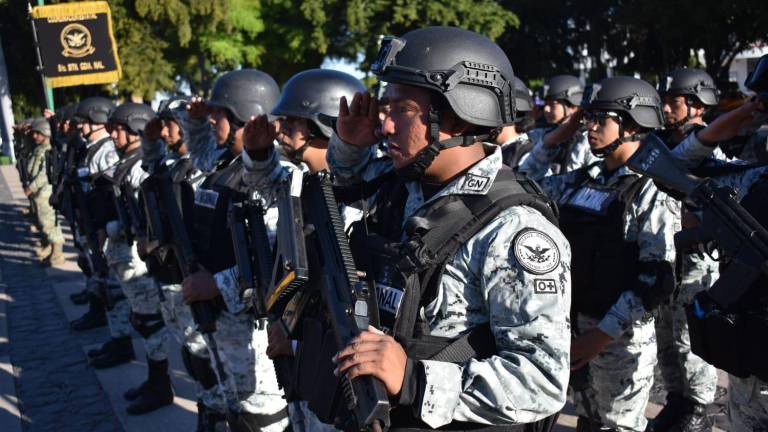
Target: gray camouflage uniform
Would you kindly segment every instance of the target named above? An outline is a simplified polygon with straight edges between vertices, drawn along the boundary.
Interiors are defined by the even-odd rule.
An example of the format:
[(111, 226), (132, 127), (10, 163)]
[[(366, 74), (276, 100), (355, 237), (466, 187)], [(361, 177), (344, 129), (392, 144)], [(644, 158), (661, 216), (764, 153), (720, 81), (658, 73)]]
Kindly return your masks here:
[[(420, 311), (434, 336), (455, 337), (481, 324), (489, 323), (495, 338), (498, 354), (484, 360), (471, 359), (463, 364), (426, 360), (417, 361), (425, 372), (426, 382), (413, 403), (414, 413), (433, 429), (457, 421), (485, 424), (529, 423), (548, 417), (560, 410), (565, 402), (570, 362), (570, 247), (561, 232), (536, 210), (526, 206), (516, 206), (504, 210), (465, 244), (447, 264), (434, 300)], [(406, 219), (435, 199), (451, 194), (486, 194), (502, 166), (501, 148), (486, 143), (487, 156), (428, 200), (424, 200), (420, 182), (407, 182), (408, 195), (404, 215)], [(344, 143), (333, 134), (327, 155), (329, 165), (340, 183), (369, 180), (393, 167), (389, 158), (375, 159), (374, 148), (360, 148)], [(548, 238), (553, 250), (560, 253), (548, 257), (544, 276), (534, 275), (515, 251), (516, 240), (523, 229), (539, 238)], [(535, 285), (539, 276), (555, 281), (551, 291), (538, 290)], [(482, 183), (467, 181), (473, 178), (486, 178)]]
[[(550, 159), (550, 165), (546, 175), (550, 175), (563, 174), (577, 169), (584, 166), (600, 160), (591, 153), (586, 131), (578, 131), (574, 137), (575, 142), (567, 157), (563, 172), (560, 172), (560, 167)], [(552, 130), (545, 128), (539, 128), (528, 132), (534, 145), (532, 148), (543, 147), (543, 142), (545, 135)], [(562, 144), (555, 147), (552, 151), (552, 158), (554, 158), (560, 150), (561, 146), (566, 144)], [(525, 157), (520, 163), (520, 171), (525, 171), (524, 162), (529, 157)], [(530, 152), (527, 156), (531, 156)]]
[[(656, 342), (653, 318), (650, 311), (646, 311), (640, 298), (635, 292), (628, 290), (623, 292), (605, 316), (598, 320), (582, 314), (578, 315), (578, 325), (581, 333), (596, 327), (615, 339), (598, 356), (589, 363), (588, 387), (585, 391), (573, 394), (579, 415), (599, 421), (604, 427), (613, 428), (623, 431), (644, 431), (647, 423), (644, 413), (652, 386), (656, 361)], [(626, 241), (638, 243), (640, 261), (666, 261), (674, 265), (675, 260), (674, 233), (681, 229), (679, 202), (658, 190), (652, 182), (648, 182), (640, 191), (629, 209), (624, 215), (624, 236)], [(546, 149), (542, 143), (535, 147), (522, 170), (538, 181), (550, 197), (560, 203), (567, 202), (576, 190), (573, 185), (576, 172), (541, 178), (547, 170), (554, 151)], [(588, 175), (599, 184), (608, 184), (631, 172), (625, 165), (607, 176), (602, 162), (588, 169)], [(654, 284), (655, 275), (640, 273), (639, 278), (644, 285)]]
[[(768, 383), (755, 377), (741, 378), (729, 374), (728, 398), (729, 418), (732, 431), (738, 432), (755, 431), (768, 431)], [(750, 188), (760, 177), (768, 172), (768, 167), (764, 166), (750, 169), (743, 172), (717, 177), (716, 181), (720, 184), (731, 188), (736, 191), (736, 199), (740, 200), (747, 194)], [(672, 154), (689, 166), (695, 166), (710, 155), (716, 148), (703, 145), (695, 134), (690, 134), (684, 141), (672, 150)]]
[[(160, 307), (159, 289), (153, 278), (148, 273), (147, 266), (139, 256), (136, 243), (125, 238), (120, 227), (121, 222), (117, 220), (108, 222), (107, 229), (109, 238), (105, 250), (111, 271), (116, 275), (133, 314), (150, 315), (155, 317), (145, 320), (145, 325), (150, 326), (163, 322)], [(169, 348), (169, 336), (167, 330), (164, 326), (147, 337), (142, 335), (148, 357), (155, 361), (161, 361), (167, 359)], [(149, 176), (142, 168), (140, 163), (135, 163), (124, 180), (129, 183), (137, 195), (141, 182)]]
[[(113, 306), (111, 310), (107, 310), (106, 315), (111, 338), (120, 338), (130, 336), (131, 331), (130, 320), (130, 305), (126, 300), (124, 296), (116, 274), (110, 270), (108, 289), (110, 290), (109, 295), (112, 300)], [(91, 158), (85, 161), (87, 172), (79, 172), (78, 175), (88, 175), (95, 176), (113, 171), (120, 158), (110, 137), (107, 140)], [(99, 296), (98, 289), (98, 277), (95, 273), (86, 280), (86, 288), (92, 295)], [(87, 248), (89, 243), (80, 235), (77, 242)], [(108, 240), (105, 244), (105, 256), (109, 264)], [(100, 140), (87, 143), (87, 149), (96, 145)]]
[[(266, 329), (259, 329), (255, 324), (255, 318), (249, 306), (240, 299), (240, 291), (237, 281), (237, 268), (235, 266), (215, 274), (214, 278), (226, 306), (217, 319), (216, 330), (212, 336), (216, 341), (226, 377), (218, 377), (229, 400), (238, 402), (229, 408), (233, 411), (269, 416), (287, 408), (282, 392), (278, 385), (273, 362), (265, 355), (268, 342)], [(247, 170), (256, 174), (245, 174), (243, 181), (253, 192), (254, 199), (260, 199), (267, 212), (264, 216), (271, 242), (274, 242), (277, 221), (276, 192), (276, 180), (288, 174), (287, 166), (277, 163), (274, 158), (264, 162), (244, 160)], [(185, 122), (185, 136), (189, 138), (188, 147), (193, 163), (200, 171), (207, 172), (214, 168), (219, 157), (226, 149), (217, 145), (211, 126), (206, 120), (190, 119)], [(287, 416), (261, 429), (265, 432), (283, 431), (291, 422)]]
[[(685, 308), (699, 292), (709, 289), (714, 281), (719, 277), (719, 263), (702, 252), (691, 252), (678, 255), (679, 284), (675, 294), (670, 300), (661, 304), (656, 315), (656, 330), (659, 367), (668, 392), (675, 392), (694, 402), (706, 405), (714, 402), (717, 384), (717, 369), (691, 352), (690, 339)], [(721, 151), (714, 151), (712, 164), (728, 159)]]

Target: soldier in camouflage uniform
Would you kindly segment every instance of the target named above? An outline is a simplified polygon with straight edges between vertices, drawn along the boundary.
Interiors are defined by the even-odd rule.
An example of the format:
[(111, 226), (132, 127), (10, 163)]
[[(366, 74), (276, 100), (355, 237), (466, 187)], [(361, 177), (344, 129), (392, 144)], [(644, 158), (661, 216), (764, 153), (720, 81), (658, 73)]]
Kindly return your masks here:
[[(217, 376), (228, 401), (228, 424), (233, 431), (258, 430), (273, 432), (285, 430), (290, 424), (286, 402), (278, 385), (273, 362), (266, 356), (267, 331), (256, 322), (251, 302), (241, 299), (230, 234), (225, 224), (215, 224), (210, 221), (226, 221), (227, 206), (235, 192), (260, 200), (266, 212), (264, 218), (273, 240), (277, 217), (276, 198), (276, 181), (287, 174), (286, 168), (295, 169), (290, 163), (279, 163), (274, 157), (264, 160), (251, 158), (243, 150), (244, 125), (253, 117), (269, 113), (278, 98), (279, 88), (272, 78), (259, 70), (245, 69), (224, 74), (216, 81), (209, 101), (192, 100), (183, 130), (194, 166), (208, 175), (195, 191), (195, 205), (192, 220), (195, 251), (203, 269), (185, 278), (181, 288), (184, 302), (188, 304), (200, 301), (215, 301), (220, 303), (215, 332), (211, 335), (221, 361), (222, 374), (216, 367)], [(248, 171), (260, 171), (254, 178), (265, 178), (264, 173), (270, 173), (267, 181), (251, 181)], [(227, 177), (226, 185), (219, 181)]]
[(138, 213), (138, 191), (141, 183), (148, 175), (141, 167), (140, 135), (149, 120), (155, 117), (154, 111), (145, 104), (125, 103), (116, 108), (109, 117), (109, 128), (120, 158), (112, 178), (115, 196), (115, 205), (118, 210), (119, 219), (110, 221), (107, 226), (108, 240), (106, 248), (110, 268), (117, 276), (131, 309), (131, 324), (144, 340), (148, 366), (148, 379), (138, 387), (130, 390), (124, 396), (132, 402), (127, 408), (128, 414), (134, 415), (147, 413), (173, 403), (174, 396), (168, 372), (168, 362), (169, 336), (160, 311), (159, 289), (148, 273), (146, 265), (140, 257), (135, 240), (146, 238), (146, 233), (141, 231), (143, 213)]
[(518, 77), (515, 77), (514, 83), (515, 95), (516, 120), (513, 125), (505, 126), (494, 140), (502, 148), (503, 160), (506, 165), (516, 170), (519, 165), (528, 155), (533, 146), (534, 142), (538, 141), (545, 132), (542, 128), (526, 131), (528, 123), (532, 121), (530, 114), (533, 109), (533, 100), (530, 91)]
[[(168, 330), (182, 346), (182, 356), (186, 369), (196, 384), (198, 417), (197, 432), (205, 432), (214, 431), (217, 423), (224, 422), (227, 408), (226, 401), (211, 364), (207, 343), (196, 327), (190, 307), (182, 301), (181, 283), (174, 283), (171, 268), (153, 270), (153, 276), (162, 289), (161, 311)], [(151, 176), (162, 175), (163, 170), (170, 170), (174, 178), (181, 182), (186, 182), (195, 190), (204, 177), (191, 163), (186, 141), (181, 128), (187, 116), (186, 107), (188, 101), (181, 99), (171, 99), (162, 103), (158, 110), (158, 117), (147, 124), (142, 142), (142, 165)], [(175, 268), (176, 264), (157, 260), (157, 264)]]
[[(45, 258), (47, 264), (51, 266), (59, 266), (65, 262), (63, 251), (64, 238), (56, 219), (56, 213), (48, 202), (52, 192), (52, 187), (49, 181), (50, 162), (48, 155), (52, 149), (50, 141), (51, 133), (50, 125), (45, 118), (37, 118), (32, 121), (30, 131), (31, 139), (37, 144), (28, 160), (27, 169), (29, 183), (24, 190), (25, 194), (33, 201), (36, 212), (36, 216), (43, 235), (42, 242), (43, 246), (38, 255)], [(46, 258), (44, 252), (48, 253)]]
[[(350, 104), (342, 100), (336, 134), (331, 138), (327, 160), (339, 183), (346, 184), (388, 175), (375, 197), (377, 212), (365, 217), (373, 235), (404, 246), (410, 244), (405, 222), (431, 216), (433, 208), (447, 202), (462, 203), (493, 195), (510, 186), (529, 198), (525, 204), (498, 205), (487, 222), (472, 229), (473, 233), (444, 258), (444, 272), (421, 291), (434, 293), (427, 298), (402, 299), (417, 292), (404, 288), (392, 265), (365, 269), (376, 282), (382, 331), (371, 327), (335, 357), (337, 375), (371, 375), (382, 381), (392, 400), (392, 430), (434, 430), (443, 426), (477, 430), (546, 430), (564, 403), (569, 369), (570, 248), (567, 241), (546, 215), (551, 215), (547, 201), (528, 188), (526, 180), (503, 168), (500, 147), (484, 142), (491, 130), (513, 123), (512, 82), (514, 75), (506, 55), (490, 40), (473, 32), (449, 27), (433, 27), (413, 31), (400, 38), (386, 38), (373, 70), (381, 80), (389, 83), (390, 109), (380, 128), (376, 103), (366, 92), (355, 95)], [(492, 344), (478, 344), (474, 349), (484, 352), (471, 358), (440, 360), (408, 352), (393, 337), (396, 325), (403, 328), (396, 336), (421, 341), (410, 324), (400, 324), (403, 319), (417, 319), (422, 337), (440, 336), (449, 344), (462, 334), (487, 332)], [(398, 262), (400, 258), (386, 260), (380, 256), (365, 259), (368, 247), (353, 248), (354, 257), (372, 265)], [(480, 65), (494, 71), (495, 81), (477, 83), (471, 65)], [(376, 158), (375, 147), (382, 135), (387, 140), (388, 158)], [(458, 67), (449, 84), (436, 81), (447, 77), (435, 72)], [(462, 217), (457, 226), (442, 227), (453, 231), (469, 221)], [(361, 233), (362, 225), (352, 227), (352, 238)], [(403, 202), (390, 203), (394, 191)], [(494, 90), (506, 95), (497, 99)]]
[(543, 115), (549, 125), (545, 128), (534, 129), (530, 134), (536, 138), (533, 144), (535, 148), (540, 140), (548, 148), (558, 150), (551, 158), (550, 175), (566, 173), (587, 165), (596, 161), (596, 157), (590, 152), (590, 148), (587, 138), (587, 133), (582, 126), (579, 106), (584, 90), (583, 86), (577, 77), (569, 75), (557, 75), (547, 79), (544, 84), (542, 96), (544, 100)]
[[(751, 101), (720, 117), (707, 127), (695, 133), (688, 135), (685, 140), (672, 150), (673, 154), (690, 167), (696, 167), (716, 150), (718, 143), (731, 140), (744, 130), (744, 124), (753, 124), (755, 117), (767, 111), (763, 102)], [(760, 431), (768, 431), (768, 382), (753, 376), (742, 378), (729, 373), (728, 382), (728, 411), (731, 430), (735, 432)], [(735, 199), (740, 200), (745, 197), (753, 186), (765, 181), (765, 177), (768, 173), (768, 167), (762, 166), (750, 169), (738, 171), (732, 174), (717, 177), (717, 182), (736, 191)]]
[[(328, 118), (338, 116), (339, 102), (342, 97), (352, 98), (356, 92), (366, 91), (366, 87), (360, 80), (346, 73), (331, 70), (313, 69), (296, 74), (284, 85), (279, 101), (270, 114), (281, 117), (277, 129), (270, 126), (266, 117), (255, 119), (248, 123), (244, 133), (247, 152), (244, 158), (253, 159), (247, 154), (254, 154), (255, 164), (260, 164), (259, 157), (269, 161), (265, 169), (255, 169), (254, 163), (247, 164), (245, 178), (248, 183), (273, 187), (295, 170), (287, 164), (279, 162), (273, 144), (275, 140), (279, 141), (283, 152), (293, 164), (304, 172), (314, 173), (327, 169), (326, 154), (332, 130), (328, 123)], [(334, 431), (334, 426), (321, 422), (308, 406), (306, 400), (292, 402), (289, 406), (292, 428), (295, 432)], [(273, 359), (278, 356), (295, 356), (280, 326), (275, 325), (270, 328), (270, 343), (267, 353)], [(358, 210), (346, 205), (343, 212), (347, 223), (360, 218)], [(270, 220), (268, 236), (274, 238), (276, 227), (272, 225), (277, 220)], [(279, 165), (283, 168), (278, 170), (274, 169)]]
[[(667, 403), (651, 424), (655, 432), (671, 431), (690, 432), (711, 430), (712, 422), (706, 415), (706, 406), (714, 402), (717, 379), (716, 369), (691, 352), (685, 305), (692, 303), (696, 294), (709, 288), (718, 277), (718, 263), (703, 252), (678, 253), (678, 289), (669, 302), (662, 303), (657, 313), (656, 328), (659, 365), (667, 389)], [(707, 109), (718, 104), (717, 90), (713, 80), (705, 71), (697, 69), (678, 69), (666, 74), (658, 89), (664, 101), (665, 129), (656, 134), (672, 149), (687, 136), (706, 126), (702, 117)], [(682, 225), (685, 229), (696, 220), (696, 215), (683, 207)], [(722, 152), (717, 152), (716, 157), (721, 160), (726, 159)]]
[[(571, 383), (579, 417), (578, 430), (644, 431), (646, 427), (644, 412), (650, 394), (656, 361), (656, 343), (652, 311), (673, 292), (675, 252), (673, 234), (680, 229), (679, 202), (658, 190), (653, 183), (632, 173), (624, 164), (640, 145), (640, 139), (650, 131), (662, 125), (661, 101), (654, 88), (644, 81), (627, 77), (617, 77), (604, 80), (588, 89), (584, 101), (591, 149), (602, 161), (563, 175), (543, 177), (556, 150), (541, 143), (535, 147), (521, 169), (539, 179), (542, 187), (561, 207), (560, 223), (573, 249), (574, 320), (575, 336), (571, 349), (571, 364), (576, 374)], [(621, 103), (631, 98), (632, 104)]]

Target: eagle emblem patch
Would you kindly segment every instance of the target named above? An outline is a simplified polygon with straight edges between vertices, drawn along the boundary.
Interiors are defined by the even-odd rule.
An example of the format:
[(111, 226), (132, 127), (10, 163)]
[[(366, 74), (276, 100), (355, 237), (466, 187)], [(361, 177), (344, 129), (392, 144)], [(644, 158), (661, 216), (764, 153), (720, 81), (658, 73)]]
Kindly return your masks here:
[(560, 264), (560, 253), (557, 246), (550, 236), (540, 231), (533, 229), (524, 229), (518, 233), (513, 242), (513, 250), (516, 261), (526, 270), (531, 273), (538, 275), (546, 274), (555, 269)]

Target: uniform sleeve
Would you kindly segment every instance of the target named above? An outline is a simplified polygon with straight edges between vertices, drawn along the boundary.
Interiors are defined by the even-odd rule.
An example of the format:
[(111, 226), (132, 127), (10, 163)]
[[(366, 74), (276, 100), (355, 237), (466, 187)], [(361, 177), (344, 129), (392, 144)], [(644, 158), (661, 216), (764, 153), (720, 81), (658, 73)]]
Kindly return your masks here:
[(711, 156), (716, 147), (705, 146), (698, 138), (696, 132), (690, 134), (671, 151), (672, 155), (686, 165), (684, 166), (691, 168), (699, 166), (704, 160)]
[(233, 314), (237, 314), (245, 310), (246, 306), (241, 302), (239, 288), (237, 282), (239, 276), (239, 272), (236, 266), (232, 266), (213, 275), (214, 279), (223, 299), (228, 311)]
[(99, 173), (102, 173), (108, 170), (113, 169), (120, 159), (115, 148), (114, 143), (110, 140), (102, 145), (93, 157), (89, 162), (89, 170), (92, 175)]
[(550, 148), (544, 145), (543, 139), (545, 134), (537, 134), (536, 138), (532, 138), (533, 146), (526, 159), (520, 164), (519, 171), (524, 173), (535, 180), (539, 181), (551, 173), (550, 170), (551, 165), (559, 152), (559, 148), (556, 146)]
[(674, 266), (676, 253), (674, 242), (674, 234), (682, 228), (680, 217), (681, 213), (680, 202), (658, 190), (652, 182), (648, 182), (638, 196), (629, 213), (625, 229), (627, 241), (636, 241), (639, 247), (640, 271), (636, 287), (625, 290), (598, 325), (599, 329), (616, 339), (634, 323), (651, 311), (645, 305), (653, 303), (671, 294), (674, 287), (674, 281), (669, 279)]
[(36, 149), (31, 156), (28, 170), (29, 178), (29, 187), (32, 193), (36, 193), (48, 184), (46, 169), (45, 152)]
[[(570, 332), (569, 315), (571, 299), (570, 260), (570, 247), (560, 231), (532, 209), (517, 206), (506, 211), (458, 252), (457, 256), (468, 255), (471, 262), (476, 260), (481, 264), (474, 269), (484, 301), (484, 307), (496, 344), (496, 355), (484, 360), (471, 359), (462, 365), (430, 360), (418, 361), (423, 369), (423, 384), (413, 410), (433, 429), (457, 420), (487, 424), (530, 423), (547, 417), (559, 411), (565, 403), (570, 361)], [(528, 268), (532, 262), (530, 258), (519, 258), (515, 251), (515, 243), (526, 231), (538, 240), (549, 238), (553, 248), (545, 252), (546, 265), (537, 267), (536, 273)], [(529, 245), (548, 243), (532, 241)]]
[(243, 162), (243, 180), (249, 190), (256, 189), (261, 190), (274, 187), (277, 183), (285, 177), (286, 166), (281, 164), (277, 152), (272, 150), (269, 157), (263, 161), (252, 160), (246, 151), (240, 154)]
[(354, 146), (343, 142), (334, 132), (330, 138), (328, 150), (326, 156), (330, 171), (334, 174), (336, 182), (341, 185), (359, 182), (362, 180), (369, 180), (390, 170), (393, 169), (392, 162), (388, 157), (380, 158), (376, 158), (376, 146), (364, 147)]
[(565, 172), (573, 171), (584, 166), (586, 166), (598, 161), (600, 159), (592, 154), (588, 141), (586, 132), (578, 132), (578, 138), (570, 153), (565, 169)]
[(226, 152), (225, 148), (218, 146), (212, 127), (206, 118), (202, 119), (189, 119), (182, 121), (185, 135), (188, 139), (188, 147), (191, 157), (193, 163), (197, 169), (203, 172), (211, 172), (215, 167), (217, 161), (222, 154)]
[(751, 186), (761, 178), (761, 176), (768, 174), (768, 166), (760, 166), (743, 171), (717, 177), (715, 179), (718, 184), (733, 189), (736, 193), (735, 200), (740, 201), (748, 193)]

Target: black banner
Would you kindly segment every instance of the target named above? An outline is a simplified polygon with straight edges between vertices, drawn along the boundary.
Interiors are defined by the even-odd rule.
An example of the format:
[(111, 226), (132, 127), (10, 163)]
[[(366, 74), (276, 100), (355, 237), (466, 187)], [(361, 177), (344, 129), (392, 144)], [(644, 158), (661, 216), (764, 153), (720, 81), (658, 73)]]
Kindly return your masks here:
[(119, 80), (121, 71), (116, 45), (112, 33), (111, 17), (108, 3), (101, 1), (91, 2), (65, 3), (61, 4), (35, 7), (32, 11), (33, 24), (36, 31), (43, 68), (43, 74), (48, 80), (51, 87), (60, 87), (77, 85), (111, 83)]

